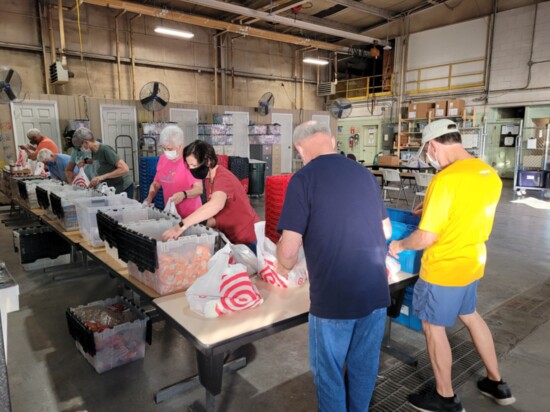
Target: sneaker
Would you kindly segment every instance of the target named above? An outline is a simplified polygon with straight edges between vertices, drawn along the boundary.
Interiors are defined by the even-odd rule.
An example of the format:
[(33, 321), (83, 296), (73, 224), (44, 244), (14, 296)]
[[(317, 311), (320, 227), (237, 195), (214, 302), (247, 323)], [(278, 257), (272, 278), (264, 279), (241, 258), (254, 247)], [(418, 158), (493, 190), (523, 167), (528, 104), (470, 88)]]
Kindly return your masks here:
[(409, 395), (408, 400), (412, 407), (419, 411), (428, 412), (465, 412), (465, 410), (462, 406), (460, 399), (456, 393), (451, 401), (447, 400), (439, 395), (434, 388), (431, 392), (425, 393), (418, 393)]
[(498, 382), (490, 380), (488, 377), (486, 377), (479, 380), (477, 384), (479, 391), (484, 395), (493, 399), (498, 405), (504, 406), (513, 404), (516, 400), (512, 395), (509, 387), (506, 382), (502, 381)]

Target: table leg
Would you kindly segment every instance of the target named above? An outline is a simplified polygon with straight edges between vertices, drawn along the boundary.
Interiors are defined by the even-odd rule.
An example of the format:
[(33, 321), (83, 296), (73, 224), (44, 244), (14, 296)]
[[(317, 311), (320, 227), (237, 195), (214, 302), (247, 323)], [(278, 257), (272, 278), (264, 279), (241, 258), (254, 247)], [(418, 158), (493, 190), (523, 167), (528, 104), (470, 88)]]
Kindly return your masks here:
[(403, 362), (411, 366), (417, 367), (418, 360), (413, 356), (408, 353), (403, 349), (397, 343), (392, 341), (391, 336), (391, 319), (388, 315), (386, 322), (386, 327), (383, 339), (382, 346), (381, 350), (386, 353)]
[[(212, 379), (217, 382), (219, 379), (219, 391), (215, 394), (209, 390), (206, 384), (202, 383), (201, 368), (199, 365), (199, 374), (195, 375), (162, 389), (155, 395), (154, 399), (156, 404), (160, 403), (172, 397), (197, 387), (201, 384), (206, 388), (206, 406), (208, 411), (215, 411), (215, 396), (221, 392), (221, 383), (223, 373), (229, 371), (234, 372), (246, 366), (246, 357), (241, 357), (236, 359), (223, 365), (224, 354), (221, 354), (222, 369), (217, 372), (220, 375)], [(205, 410), (200, 401), (196, 401), (189, 407), (189, 411), (194, 411), (196, 412)], [(204, 380), (210, 380), (210, 377), (205, 376)], [(197, 359), (200, 364), (199, 357), (197, 354)], [(215, 372), (212, 368), (211, 373)], [(196, 351), (198, 355), (200, 352)]]

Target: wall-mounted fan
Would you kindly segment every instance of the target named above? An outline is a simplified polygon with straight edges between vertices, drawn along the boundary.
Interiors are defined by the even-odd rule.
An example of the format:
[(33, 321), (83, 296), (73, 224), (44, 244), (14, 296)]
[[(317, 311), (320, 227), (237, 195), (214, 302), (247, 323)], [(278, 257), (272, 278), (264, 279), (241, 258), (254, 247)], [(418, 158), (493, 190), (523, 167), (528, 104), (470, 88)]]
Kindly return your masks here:
[(350, 116), (352, 111), (352, 104), (349, 100), (342, 98), (338, 98), (331, 103), (329, 107), (329, 111), (334, 118), (341, 119), (346, 118)]
[(168, 89), (164, 84), (157, 81), (153, 81), (148, 83), (143, 86), (140, 92), (140, 100), (144, 108), (149, 111), (154, 112), (161, 110), (166, 107), (169, 101), (170, 95)]
[(6, 103), (17, 99), (17, 97), (21, 91), (22, 85), (21, 79), (19, 75), (16, 71), (11, 68), (3, 66), (0, 66), (0, 103)]
[(254, 108), (256, 109), (254, 110), (262, 116), (264, 116), (270, 113), (273, 107), (275, 100), (273, 93), (269, 92), (265, 92), (261, 97), (258, 102), (258, 107)]

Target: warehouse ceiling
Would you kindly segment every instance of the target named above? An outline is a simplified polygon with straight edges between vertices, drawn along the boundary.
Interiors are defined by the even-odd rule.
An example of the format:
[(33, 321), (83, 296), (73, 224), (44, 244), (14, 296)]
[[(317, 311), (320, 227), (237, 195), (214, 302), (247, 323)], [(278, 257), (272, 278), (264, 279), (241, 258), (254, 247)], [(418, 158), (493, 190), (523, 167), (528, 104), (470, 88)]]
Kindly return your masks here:
[[(495, 11), (499, 12), (532, 4), (532, 0), (345, 0), (139, 0), (80, 0), (84, 3), (132, 12), (138, 14), (153, 16), (188, 24), (216, 29), (220, 33), (233, 33), (238, 36), (250, 36), (289, 43), (325, 52), (327, 57), (333, 52), (348, 54), (345, 70), (359, 76), (368, 66), (366, 61), (373, 44), (381, 49), (389, 42), (393, 47), (393, 40), (407, 32), (413, 33), (487, 16)], [(69, 4), (73, 1), (65, 0)]]

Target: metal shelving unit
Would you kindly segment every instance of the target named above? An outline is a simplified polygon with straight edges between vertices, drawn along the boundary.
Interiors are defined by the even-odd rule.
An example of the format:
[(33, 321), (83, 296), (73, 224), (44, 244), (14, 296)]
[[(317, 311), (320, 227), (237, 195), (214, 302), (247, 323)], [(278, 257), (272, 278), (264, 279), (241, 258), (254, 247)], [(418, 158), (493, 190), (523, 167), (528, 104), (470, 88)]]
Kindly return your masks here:
[[(548, 179), (550, 179), (550, 160), (549, 156), (550, 146), (550, 123), (544, 126), (524, 128), (522, 121), (516, 145), (516, 154), (514, 176), (514, 190), (526, 190), (543, 191), (550, 190)], [(528, 180), (532, 185), (525, 185)]]

